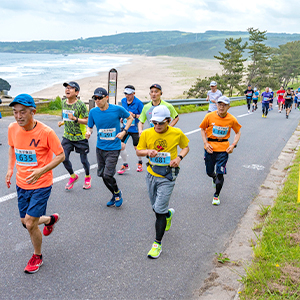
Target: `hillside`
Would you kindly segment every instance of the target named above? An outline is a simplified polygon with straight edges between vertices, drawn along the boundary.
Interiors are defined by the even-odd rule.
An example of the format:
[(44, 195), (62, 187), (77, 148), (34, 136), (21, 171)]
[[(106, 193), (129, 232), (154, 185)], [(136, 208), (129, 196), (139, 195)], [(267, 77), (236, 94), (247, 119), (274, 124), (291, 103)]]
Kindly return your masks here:
[[(130, 54), (136, 54), (153, 56), (160, 55), (179, 56), (197, 58), (212, 58), (220, 51), (224, 51), (224, 39), (231, 37), (237, 38), (242, 37), (244, 41), (248, 40), (248, 31), (207, 31), (203, 33), (195, 33), (176, 31), (153, 31), (149, 32), (125, 33), (107, 36), (94, 37), (83, 39), (59, 41), (50, 41), (44, 40), (40, 41), (20, 42), (0, 42), (0, 52), (23, 53), (107, 53)], [(300, 39), (300, 34), (272, 33), (267, 33), (268, 39), (266, 43), (268, 46), (275, 47), (282, 44)]]

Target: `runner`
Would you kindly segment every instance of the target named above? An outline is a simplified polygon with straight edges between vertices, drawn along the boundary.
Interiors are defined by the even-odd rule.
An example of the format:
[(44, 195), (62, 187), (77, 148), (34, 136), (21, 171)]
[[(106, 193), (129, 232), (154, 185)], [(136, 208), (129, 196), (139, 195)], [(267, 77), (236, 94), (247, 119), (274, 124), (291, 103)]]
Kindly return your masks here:
[(271, 92), (271, 97), (269, 101), (269, 107), (270, 105), (269, 110), (269, 111), (273, 110), (273, 105), (274, 93), (270, 87), (269, 90), (270, 94)]
[(59, 127), (65, 124), (62, 142), (65, 154), (65, 159), (63, 163), (70, 176), (69, 180), (65, 187), (66, 190), (71, 190), (76, 182), (78, 181), (79, 177), (78, 175), (74, 173), (72, 165), (69, 158), (71, 152), (75, 150), (75, 152), (80, 154), (80, 159), (85, 171), (85, 181), (82, 189), (90, 189), (91, 187), (90, 165), (87, 156), (89, 152), (89, 145), (88, 141), (85, 137), (87, 120), (88, 120), (88, 112), (85, 104), (77, 98), (80, 90), (78, 83), (74, 82), (67, 83), (64, 83), (66, 97), (67, 99), (62, 101), (62, 111), (63, 121), (58, 122)]
[[(41, 251), (42, 243), (42, 234), (38, 226), (44, 224), (43, 234), (47, 236), (51, 234), (54, 228), (54, 224), (60, 219), (57, 213), (46, 217), (46, 212), (47, 202), (51, 192), (53, 181), (53, 175), (51, 170), (61, 163), (65, 158), (63, 149), (58, 138), (53, 130), (41, 122), (35, 120), (36, 106), (32, 97), (27, 94), (20, 94), (8, 105), (13, 107), (13, 112), (16, 122), (10, 124), (8, 128), (8, 139), (9, 149), (8, 170), (5, 178), (7, 187), (10, 188), (15, 162), (17, 171), (16, 176), (16, 187), (17, 191), (19, 212), (22, 225), (28, 230), (34, 250), (33, 254), (24, 270), (27, 273), (33, 273), (37, 272), (43, 263), (43, 259)], [(53, 152), (55, 156), (53, 159)]]
[(161, 86), (158, 84), (154, 84), (150, 86), (150, 92), (151, 102), (145, 105), (139, 118), (138, 128), (139, 132), (139, 135), (141, 135), (145, 121), (148, 120), (149, 123), (152, 128), (154, 126), (153, 125), (150, 121), (152, 116), (152, 112), (155, 107), (159, 105), (164, 105), (169, 109), (171, 114), (171, 118), (173, 119), (169, 125), (173, 127), (175, 126), (179, 119), (178, 113), (176, 111), (172, 104), (169, 103), (165, 101), (161, 100), (162, 90)]
[(284, 95), (285, 102), (286, 114), (286, 119), (288, 119), (290, 113), (292, 108), (293, 99), (293, 95), (290, 87), (288, 87), (287, 90)]
[[(201, 128), (201, 136), (204, 143), (205, 153), (204, 157), (207, 175), (212, 178), (212, 185), (216, 190), (214, 194), (212, 204), (215, 205), (220, 205), (220, 200), (219, 196), (224, 182), (224, 177), (223, 175), (227, 173), (226, 166), (228, 159), (228, 154), (232, 153), (234, 148), (236, 147), (241, 135), (240, 129), (241, 127), (236, 118), (227, 112), (230, 107), (230, 99), (225, 96), (221, 96), (217, 102), (217, 111), (206, 115), (199, 127)], [(233, 143), (230, 145), (228, 140), (232, 129), (235, 131), (235, 135)]]
[[(94, 91), (93, 99), (95, 100), (96, 106), (90, 110), (87, 127), (86, 138), (89, 139), (93, 131), (94, 124), (97, 129), (97, 142), (96, 151), (98, 166), (97, 175), (102, 178), (104, 183), (112, 194), (112, 198), (107, 204), (108, 207), (117, 206), (115, 207), (120, 207), (123, 202), (122, 193), (118, 186), (114, 177), (116, 170), (116, 166), (121, 148), (121, 142), (131, 125), (133, 118), (128, 111), (127, 111), (122, 107), (108, 103), (108, 94), (106, 90), (100, 87)], [(121, 132), (120, 123), (120, 119), (128, 119), (125, 128)]]
[(246, 95), (246, 98), (248, 110), (248, 114), (250, 113), (250, 109), (252, 98), (254, 95), (254, 91), (251, 86), (251, 84), (249, 84), (247, 88), (244, 92), (244, 95)]
[(297, 104), (298, 100), (297, 102), (298, 98), (297, 96), (298, 90), (294, 91), (293, 90), (294, 102), (294, 109), (297, 109)]
[[(121, 175), (125, 173), (126, 171), (130, 169), (127, 162), (127, 152), (125, 148), (128, 140), (131, 135), (135, 151), (139, 140), (138, 125), (139, 121), (138, 119), (143, 109), (143, 103), (139, 99), (135, 97), (135, 88), (131, 85), (127, 85), (124, 90), (125, 97), (121, 101), (123, 107), (130, 113), (133, 118), (133, 120), (130, 127), (122, 140), (122, 146), (120, 154), (123, 162), (121, 169), (117, 173)], [(142, 162), (142, 158), (138, 156), (137, 172), (143, 172)], [(123, 122), (124, 128), (126, 125), (126, 118)]]
[(208, 113), (217, 110), (217, 107), (216, 102), (218, 98), (222, 96), (222, 92), (221, 91), (217, 89), (217, 83), (216, 81), (212, 81), (210, 84), (211, 91), (208, 91), (206, 101), (209, 101), (209, 106)]
[(263, 118), (266, 118), (268, 113), (269, 107), (269, 100), (270, 100), (272, 96), (269, 90), (269, 87), (266, 87), (265, 92), (264, 91), (261, 95), (262, 111), (263, 114), (262, 115)]
[[(154, 108), (151, 120), (154, 124), (154, 128), (149, 128), (142, 132), (138, 146), (136, 151), (138, 156), (147, 156), (150, 160), (147, 168), (146, 181), (151, 204), (156, 217), (155, 227), (156, 231), (156, 237), (151, 249), (148, 254), (148, 258), (158, 258), (162, 250), (161, 242), (165, 231), (169, 230), (171, 226), (171, 221), (174, 214), (175, 210), (169, 207), (169, 202), (179, 171), (179, 165), (181, 161), (189, 152), (188, 139), (179, 128), (174, 128), (169, 125), (171, 118), (169, 109), (165, 106), (161, 105)], [(177, 145), (182, 149), (178, 156)]]
[(254, 90), (253, 101), (253, 105), (252, 112), (257, 110), (257, 105), (259, 94), (259, 92), (255, 86)]
[(284, 87), (282, 85), (280, 89), (280, 90), (277, 91), (278, 103), (278, 113), (281, 113), (282, 110), (284, 105), (285, 99), (283, 97), (285, 93)]
[(300, 109), (300, 89), (299, 87), (296, 95), (297, 97), (297, 107), (299, 111)]

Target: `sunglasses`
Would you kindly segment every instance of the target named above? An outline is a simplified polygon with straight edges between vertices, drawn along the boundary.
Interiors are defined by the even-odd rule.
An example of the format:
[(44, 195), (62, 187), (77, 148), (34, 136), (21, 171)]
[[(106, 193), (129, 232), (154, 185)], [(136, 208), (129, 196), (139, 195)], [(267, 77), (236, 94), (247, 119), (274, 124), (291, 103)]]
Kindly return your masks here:
[(168, 121), (158, 122), (156, 121), (152, 121), (153, 125), (163, 125)]
[(101, 97), (97, 96), (93, 96), (94, 100), (101, 100), (106, 97), (103, 96)]

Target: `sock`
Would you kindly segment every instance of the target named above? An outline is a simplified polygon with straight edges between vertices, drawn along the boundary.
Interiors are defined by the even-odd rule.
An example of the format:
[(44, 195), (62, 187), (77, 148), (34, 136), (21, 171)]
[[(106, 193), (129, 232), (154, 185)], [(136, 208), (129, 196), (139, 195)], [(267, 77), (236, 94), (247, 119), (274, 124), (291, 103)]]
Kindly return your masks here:
[(171, 213), (168, 209), (168, 213), (166, 214), (166, 218), (169, 218), (171, 215)]
[(116, 194), (118, 194), (122, 191), (118, 190), (118, 192), (113, 192)]
[(89, 175), (84, 176), (87, 178), (92, 177)]
[(214, 197), (217, 197), (220, 196), (215, 193), (214, 194)]
[(153, 240), (160, 245), (161, 245), (161, 240), (160, 242), (156, 240)]
[(50, 217), (51, 218), (49, 224), (45, 224), (46, 226), (50, 226), (54, 224), (55, 222), (55, 218), (52, 214)]
[(76, 178), (76, 174), (74, 172), (71, 176), (71, 178), (74, 178), (72, 179)]
[(121, 159), (122, 158), (124, 166), (126, 164), (127, 166), (127, 153), (126, 149), (125, 149), (120, 152)]

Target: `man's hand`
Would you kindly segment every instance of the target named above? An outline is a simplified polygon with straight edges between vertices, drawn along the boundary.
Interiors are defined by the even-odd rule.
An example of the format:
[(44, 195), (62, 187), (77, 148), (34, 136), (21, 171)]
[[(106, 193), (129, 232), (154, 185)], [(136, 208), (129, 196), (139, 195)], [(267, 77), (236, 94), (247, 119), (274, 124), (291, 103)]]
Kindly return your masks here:
[(211, 154), (213, 153), (213, 148), (207, 141), (204, 145), (207, 152)]
[(228, 154), (232, 153), (234, 149), (234, 145), (230, 145), (226, 150), (226, 151)]
[(7, 187), (10, 188), (11, 184), (11, 181), (10, 181), (13, 174), (13, 170), (9, 170), (8, 172), (7, 170), (7, 173), (5, 177)]
[(154, 150), (148, 150), (147, 155), (150, 157), (155, 157), (157, 155), (158, 151)]
[(41, 168), (37, 168), (39, 169), (28, 169), (27, 172), (33, 172), (28, 176), (26, 178), (26, 182), (29, 184), (35, 184), (40, 177), (41, 177), (43, 173), (43, 169)]
[(64, 126), (64, 121), (60, 121), (59, 120), (58, 125), (60, 128), (63, 124)]
[(177, 156), (175, 159), (171, 160), (170, 165), (170, 167), (178, 167), (181, 161), (181, 158)]
[(122, 140), (126, 133), (126, 131), (124, 130), (120, 132), (116, 135), (116, 138), (120, 138), (118, 139)]
[(72, 113), (68, 113), (68, 119), (73, 120), (74, 120), (75, 122), (76, 118)]

